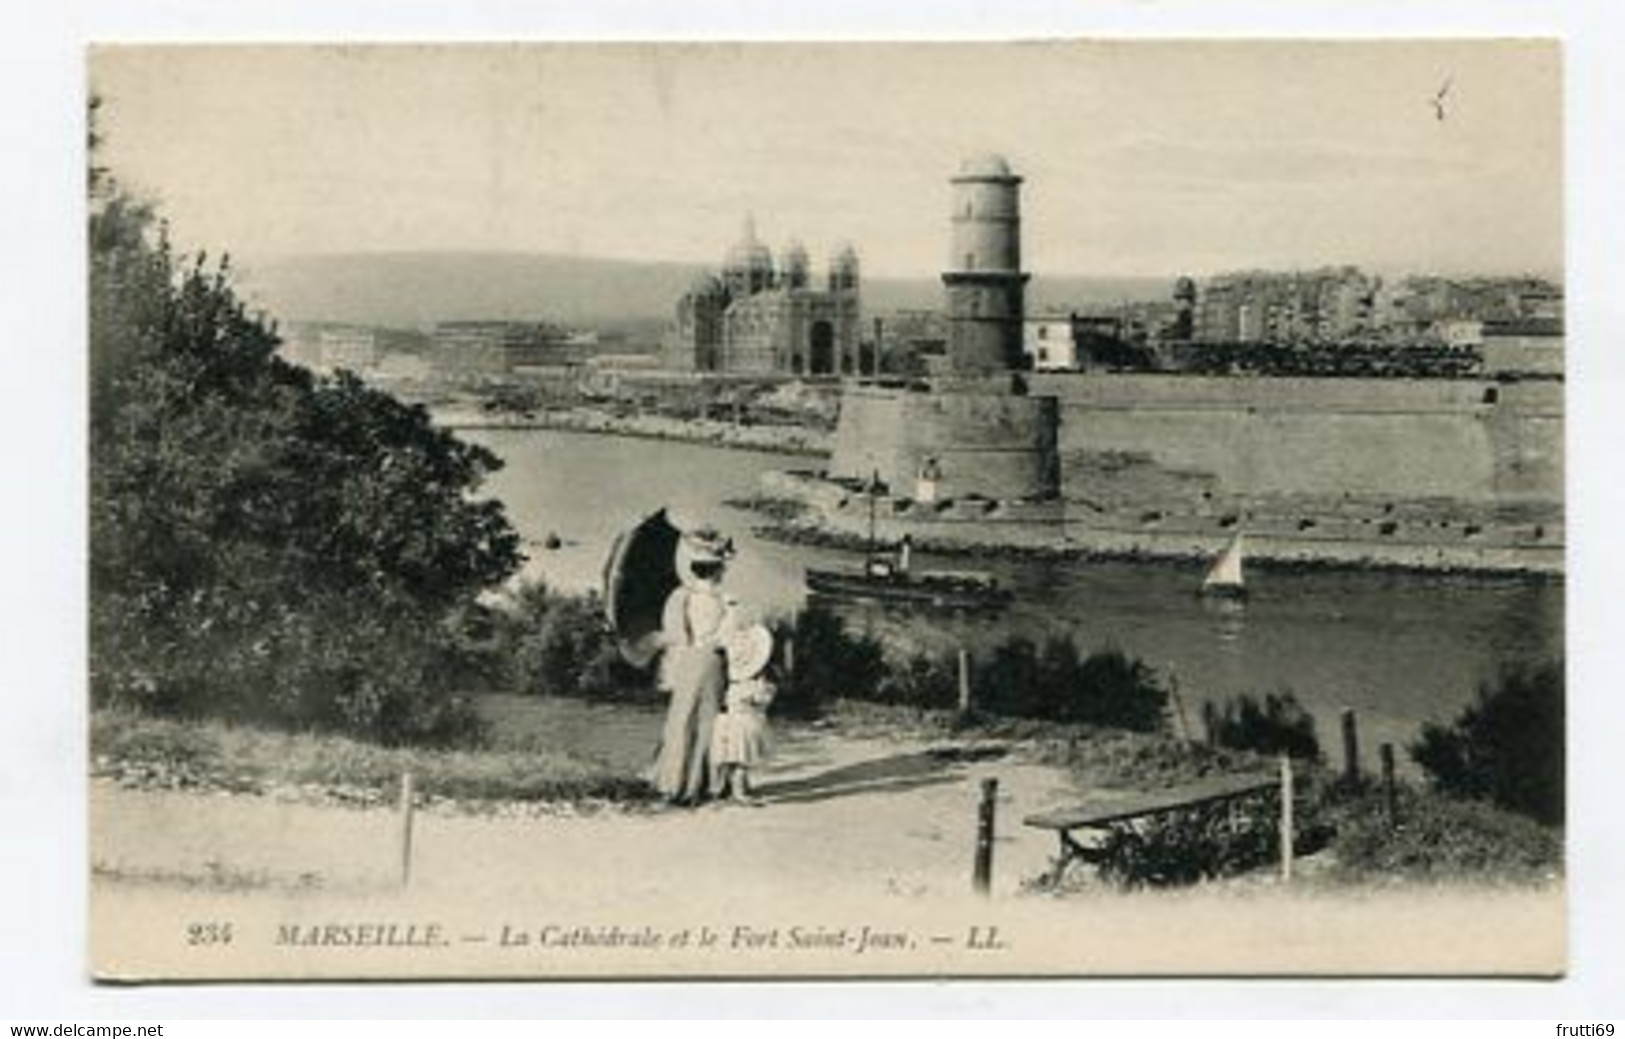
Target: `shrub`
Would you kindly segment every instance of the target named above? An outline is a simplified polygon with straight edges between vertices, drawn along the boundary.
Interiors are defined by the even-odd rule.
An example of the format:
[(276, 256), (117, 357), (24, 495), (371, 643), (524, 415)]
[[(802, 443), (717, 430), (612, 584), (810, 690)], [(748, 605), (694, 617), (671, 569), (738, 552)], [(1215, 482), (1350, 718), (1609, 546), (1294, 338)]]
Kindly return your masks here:
[(934, 657), (924, 654), (916, 654), (903, 661), (890, 663), (872, 698), (878, 703), (929, 710), (952, 710), (958, 706), (958, 691), (957, 664), (945, 657)]
[(90, 687), (93, 703), (169, 714), (249, 720), (290, 728), (325, 728), (388, 742), (456, 742), (471, 737), (471, 714), (455, 700), (458, 650), (445, 622), (518, 565), (518, 540), (498, 502), (474, 493), (501, 460), (435, 426), (425, 408), (405, 405), (345, 372), (323, 378), (279, 358), (277, 330), (236, 295), (229, 264), (176, 258), (153, 209), (130, 198), (103, 169), (91, 168), (89, 210), (89, 467)]
[(1156, 816), (1138, 824), (1115, 824), (1096, 851), (1100, 876), (1126, 887), (1183, 885), (1244, 872), (1275, 862), (1279, 854), (1279, 826), (1274, 809), (1256, 811), (1237, 803), (1202, 806)]
[(1313, 717), (1300, 706), (1290, 689), (1265, 695), (1261, 700), (1249, 695), (1228, 699), (1217, 705), (1210, 701), (1203, 703), (1202, 717), (1210, 745), (1271, 755), (1284, 753), (1299, 759), (1318, 760), (1320, 750)]
[(495, 671), (505, 674), (507, 687), (517, 692), (608, 700), (635, 699), (651, 695), (654, 675), (628, 666), (620, 656), (604, 618), (602, 604), (597, 594), (571, 595), (552, 592), (539, 582), (520, 587), (511, 607), (501, 613), (492, 652), (501, 659)]
[(774, 711), (792, 717), (809, 717), (817, 715), (823, 703), (844, 698), (873, 699), (887, 671), (883, 647), (875, 637), (851, 633), (840, 618), (827, 607), (811, 603), (789, 621), (776, 622), (775, 643), (782, 648), (787, 637), (794, 639), (794, 673), (783, 680), (774, 704)]
[(1479, 684), (1476, 700), (1449, 725), (1425, 724), (1419, 739), (1408, 748), (1412, 757), (1427, 772), (1436, 789), (1452, 796), (1483, 800), (1547, 824), (1561, 824), (1564, 816), (1564, 734), (1565, 694), (1562, 663), (1550, 662), (1535, 666), (1510, 666), (1502, 669), (1495, 682)]
[(1128, 657), (1122, 650), (1113, 647), (1091, 654), (1081, 662), (1072, 700), (1055, 716), (1056, 720), (1085, 722), (1146, 732), (1155, 731), (1164, 724), (1168, 695), (1151, 668), (1138, 659)]
[(992, 713), (1067, 723), (1081, 723), (1150, 732), (1163, 727), (1167, 695), (1151, 668), (1113, 646), (1081, 658), (1076, 645), (1067, 637), (1051, 637), (1041, 647), (1018, 635), (999, 645), (976, 671), (975, 688), (978, 708)]
[[(1055, 636), (1041, 645), (1019, 635), (997, 644), (972, 670), (974, 708), (978, 714), (1153, 731), (1162, 727), (1167, 696), (1151, 668), (1113, 648), (1082, 657), (1070, 639)], [(852, 633), (829, 607), (813, 603), (789, 622), (777, 622), (776, 638), (795, 637), (795, 673), (783, 686), (775, 705), (787, 715), (816, 715), (821, 704), (840, 699), (857, 699), (924, 709), (952, 710), (958, 706), (958, 664), (951, 656), (916, 655), (900, 660), (888, 659), (881, 643), (871, 636)]]
[(1391, 827), (1379, 797), (1366, 796), (1334, 808), (1335, 837), (1332, 844), (1339, 870), (1352, 875), (1382, 874), (1445, 879), (1489, 876), (1514, 879), (1549, 874), (1561, 865), (1562, 849), (1561, 834), (1526, 817), (1496, 808), (1490, 804), (1406, 791), (1399, 800), (1398, 824)]

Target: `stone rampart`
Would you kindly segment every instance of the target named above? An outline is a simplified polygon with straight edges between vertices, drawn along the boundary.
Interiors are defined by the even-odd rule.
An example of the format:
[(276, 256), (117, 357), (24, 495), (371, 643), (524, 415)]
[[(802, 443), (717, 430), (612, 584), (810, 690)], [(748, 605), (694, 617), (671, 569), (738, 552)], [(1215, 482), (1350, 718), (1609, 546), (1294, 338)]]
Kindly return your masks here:
[(1081, 374), (1035, 376), (1034, 391), (1059, 398), (1061, 410), (1060, 443), (1066, 497), (1128, 501), (1143, 492), (1147, 504), (1162, 503), (1170, 479), (1184, 482), (1193, 493), (1240, 500), (1272, 495), (1327, 499), (1366, 498), (1394, 501), (1442, 498), (1481, 504), (1562, 504), (1562, 384), (1554, 381), (1499, 384), (1491, 381), (1220, 378)]
[(1055, 438), (1057, 402), (1051, 398), (972, 389), (923, 392), (877, 387), (851, 386), (844, 394), (828, 472), (838, 478), (866, 480), (876, 474), (894, 494), (912, 498), (920, 473), (932, 459), (939, 474), (938, 493), (942, 499), (1047, 500), (1059, 496), (1060, 472)]

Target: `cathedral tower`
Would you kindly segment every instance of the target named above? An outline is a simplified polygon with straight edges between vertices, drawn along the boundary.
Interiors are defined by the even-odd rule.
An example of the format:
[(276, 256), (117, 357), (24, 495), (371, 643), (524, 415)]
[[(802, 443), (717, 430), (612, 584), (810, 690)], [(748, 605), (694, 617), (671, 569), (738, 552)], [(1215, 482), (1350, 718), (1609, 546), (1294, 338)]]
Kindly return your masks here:
[(1017, 370), (1021, 360), (1025, 285), (1029, 276), (1021, 270), (1019, 193), (1022, 180), (999, 155), (987, 154), (965, 160), (952, 180), (952, 216), (951, 251), (947, 270), (942, 275), (947, 297), (949, 361), (955, 375), (986, 375)]

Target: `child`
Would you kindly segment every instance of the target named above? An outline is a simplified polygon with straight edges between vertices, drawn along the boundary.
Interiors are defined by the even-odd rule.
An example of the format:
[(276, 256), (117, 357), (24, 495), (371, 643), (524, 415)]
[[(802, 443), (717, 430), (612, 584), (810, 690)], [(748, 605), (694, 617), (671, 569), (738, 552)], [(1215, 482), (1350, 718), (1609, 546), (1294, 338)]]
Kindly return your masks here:
[(712, 794), (729, 794), (737, 804), (758, 804), (751, 796), (749, 770), (767, 756), (768, 730), (766, 710), (776, 691), (766, 672), (774, 650), (772, 635), (764, 625), (757, 624), (734, 632), (725, 643), (728, 683), (724, 699), (724, 711), (717, 719), (711, 735)]

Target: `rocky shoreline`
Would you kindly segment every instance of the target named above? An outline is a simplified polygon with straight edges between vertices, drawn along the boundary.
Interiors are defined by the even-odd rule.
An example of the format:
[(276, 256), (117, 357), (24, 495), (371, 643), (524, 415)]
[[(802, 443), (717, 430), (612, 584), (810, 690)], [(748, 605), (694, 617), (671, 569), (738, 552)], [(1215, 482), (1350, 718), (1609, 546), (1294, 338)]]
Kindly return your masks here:
[[(1085, 562), (1118, 562), (1188, 568), (1211, 563), (1211, 554), (1174, 548), (1163, 551), (1092, 546), (1080, 542), (1060, 543), (995, 542), (927, 534), (912, 534), (915, 550), (942, 556), (968, 559)], [(1249, 569), (1270, 573), (1355, 573), (1376, 572), (1490, 580), (1512, 578), (1562, 582), (1564, 573), (1546, 569), (1456, 565), (1417, 565), (1374, 555), (1359, 559), (1319, 558), (1282, 558), (1256, 554), (1248, 558)], [(754, 498), (729, 500), (728, 506), (757, 514), (767, 521), (752, 525), (753, 536), (780, 543), (863, 552), (870, 547), (866, 536), (824, 524), (810, 505), (795, 499), (765, 495)]]
[(450, 430), (550, 430), (691, 443), (736, 450), (746, 450), (800, 457), (826, 458), (829, 453), (829, 434), (813, 427), (783, 425), (741, 425), (710, 419), (681, 419), (657, 415), (625, 416), (594, 408), (574, 408), (566, 410), (542, 410), (526, 413), (495, 413), (466, 408), (438, 407), (430, 409), (437, 425)]

